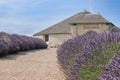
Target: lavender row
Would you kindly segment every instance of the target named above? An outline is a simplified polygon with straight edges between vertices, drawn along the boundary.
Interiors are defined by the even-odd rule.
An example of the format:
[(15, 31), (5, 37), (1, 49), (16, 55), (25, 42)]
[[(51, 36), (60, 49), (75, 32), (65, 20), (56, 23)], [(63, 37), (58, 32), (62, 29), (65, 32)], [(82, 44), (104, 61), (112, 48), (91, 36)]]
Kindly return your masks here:
[[(120, 44), (120, 33), (116, 32), (105, 33), (97, 34), (93, 32), (90, 32), (90, 33), (82, 35), (83, 36), (78, 36), (73, 39), (68, 40), (68, 41), (61, 45), (61, 46), (58, 51), (58, 60), (63, 69), (69, 78), (71, 80), (98, 80), (98, 78), (102, 71), (102, 69), (109, 61), (115, 54), (120, 52), (119, 48)], [(120, 78), (119, 79), (116, 80), (119, 80)]]
[(102, 33), (95, 37), (95, 39), (94, 39), (87, 44), (84, 45), (80, 52), (80, 53), (75, 55), (75, 60), (73, 66), (71, 68), (70, 72), (72, 77), (70, 78), (73, 80), (97, 80), (101, 72), (101, 68), (106, 65), (109, 61), (115, 54), (115, 53), (119, 53), (120, 52), (119, 48), (120, 44), (120, 33), (111, 32), (109, 33)]
[(0, 32), (0, 56), (2, 56), (13, 53), (16, 53), (20, 51), (24, 51), (36, 49), (42, 49), (47, 48), (47, 44), (42, 40), (37, 38), (34, 38), (26, 36), (14, 34), (10, 34), (2, 32)]
[(89, 32), (85, 34), (80, 36), (76, 36), (75, 38), (71, 39), (70, 39), (63, 44), (61, 46), (58, 50), (58, 55), (57, 53), (58, 60), (60, 64), (64, 70), (65, 73), (69, 76), (70, 76), (70, 71), (69, 71), (74, 62), (75, 58), (75, 55), (79, 53), (83, 46), (84, 45), (86, 44), (97, 36), (97, 33), (95, 32)]
[(109, 62), (106, 66), (102, 68), (102, 73), (99, 77), (99, 80), (120, 80), (120, 54), (116, 54), (118, 55), (115, 55), (115, 57), (109, 61)]

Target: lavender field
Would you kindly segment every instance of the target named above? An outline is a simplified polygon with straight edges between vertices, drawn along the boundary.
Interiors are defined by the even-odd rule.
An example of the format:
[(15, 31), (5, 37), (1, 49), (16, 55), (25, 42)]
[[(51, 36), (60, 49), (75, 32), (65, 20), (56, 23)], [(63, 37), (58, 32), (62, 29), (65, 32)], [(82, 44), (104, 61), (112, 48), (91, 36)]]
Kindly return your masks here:
[(65, 74), (68, 76), (68, 80), (120, 80), (120, 45), (120, 33), (118, 32), (102, 33), (98, 34), (94, 32), (89, 32), (85, 34), (80, 36), (77, 36), (72, 39), (70, 39), (61, 45), (57, 52), (58, 52), (57, 55), (59, 63), (63, 69)]
[(43, 49), (47, 48), (47, 44), (42, 40), (37, 38), (34, 38), (26, 36), (14, 34), (10, 34), (2, 32), (0, 32), (0, 57), (10, 54), (15, 53), (22, 51), (26, 51), (36, 49)]

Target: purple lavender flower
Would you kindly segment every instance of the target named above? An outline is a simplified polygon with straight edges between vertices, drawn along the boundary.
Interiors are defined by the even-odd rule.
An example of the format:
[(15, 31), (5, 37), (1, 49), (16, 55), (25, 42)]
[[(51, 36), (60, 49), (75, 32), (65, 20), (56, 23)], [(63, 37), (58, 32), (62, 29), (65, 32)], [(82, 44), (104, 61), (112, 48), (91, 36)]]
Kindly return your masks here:
[(16, 53), (20, 51), (24, 51), (36, 49), (43, 49), (47, 48), (47, 44), (42, 40), (37, 38), (34, 38), (26, 36), (14, 34), (9, 34), (4, 32), (0, 32), (0, 56), (9, 54)]
[(75, 55), (79, 53), (83, 46), (84, 45), (86, 44), (97, 36), (97, 33), (95, 32), (89, 32), (85, 34), (80, 36), (79, 35), (73, 38), (74, 39), (69, 39), (68, 41), (64, 42), (58, 50), (58, 52), (57, 56), (60, 64), (65, 71), (66, 74), (70, 76), (69, 72), (70, 74), (70, 69), (73, 64), (75, 59)]

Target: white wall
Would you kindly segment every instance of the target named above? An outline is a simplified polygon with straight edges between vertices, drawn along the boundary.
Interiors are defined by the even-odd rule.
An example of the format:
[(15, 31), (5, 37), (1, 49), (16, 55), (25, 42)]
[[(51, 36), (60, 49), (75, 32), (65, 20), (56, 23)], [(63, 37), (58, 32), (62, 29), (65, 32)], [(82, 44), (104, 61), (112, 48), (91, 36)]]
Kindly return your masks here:
[(49, 36), (49, 44), (52, 45), (60, 45), (69, 39), (73, 37), (69, 34), (52, 34), (50, 35)]
[(40, 35), (38, 36), (34, 36), (32, 37), (39, 38), (45, 41), (45, 39), (44, 35)]

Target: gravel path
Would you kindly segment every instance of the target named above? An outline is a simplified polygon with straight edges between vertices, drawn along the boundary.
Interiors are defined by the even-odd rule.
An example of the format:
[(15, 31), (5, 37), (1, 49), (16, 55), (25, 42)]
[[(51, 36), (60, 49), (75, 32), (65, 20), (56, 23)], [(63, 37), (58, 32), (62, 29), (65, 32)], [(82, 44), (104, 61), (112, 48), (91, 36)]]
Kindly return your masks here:
[(41, 50), (37, 50), (26, 52), (22, 52), (18, 54), (9, 55), (3, 58), (0, 58), (0, 80), (65, 80), (64, 74), (63, 74), (61, 70), (60, 72), (60, 67), (57, 63), (56, 52), (57, 49), (53, 48), (51, 49)]

